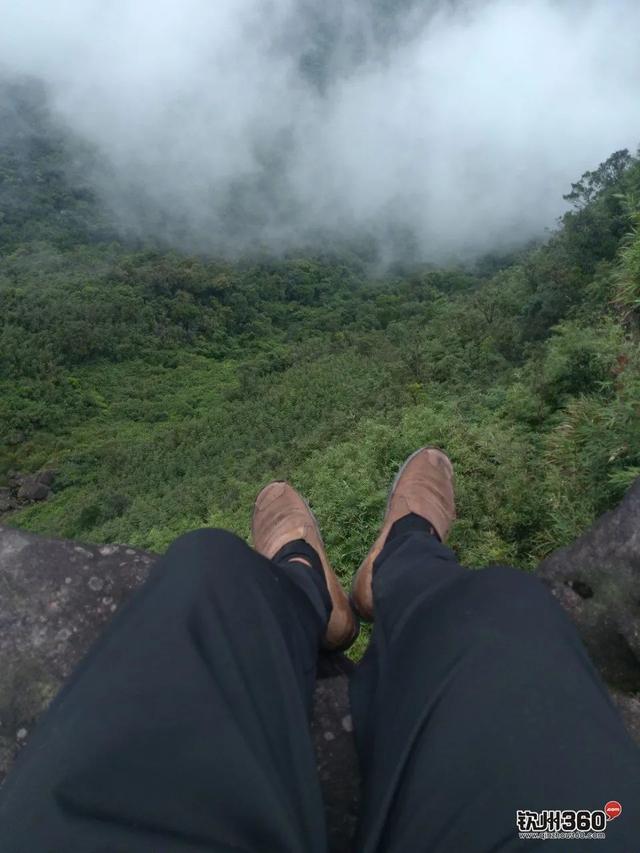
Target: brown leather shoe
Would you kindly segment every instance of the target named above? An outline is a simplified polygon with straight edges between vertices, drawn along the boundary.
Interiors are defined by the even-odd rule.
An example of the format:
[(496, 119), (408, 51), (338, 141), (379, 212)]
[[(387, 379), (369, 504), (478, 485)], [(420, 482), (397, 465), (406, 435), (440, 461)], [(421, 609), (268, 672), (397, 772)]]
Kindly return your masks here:
[(322, 647), (331, 650), (343, 650), (350, 646), (358, 634), (359, 626), (348, 599), (328, 561), (319, 528), (314, 515), (302, 497), (287, 482), (275, 481), (266, 486), (259, 494), (256, 500), (252, 523), (252, 537), (255, 549), (270, 560), (289, 542), (300, 539), (308, 543), (319, 555), (333, 606)]
[(373, 622), (374, 614), (372, 584), (373, 564), (384, 545), (393, 524), (401, 518), (411, 513), (421, 516), (429, 521), (443, 542), (455, 518), (455, 507), (453, 487), (453, 467), (448, 457), (441, 451), (432, 447), (424, 447), (412, 454), (400, 469), (391, 488), (382, 527), (379, 536), (354, 577), (351, 595), (352, 604), (363, 619)]

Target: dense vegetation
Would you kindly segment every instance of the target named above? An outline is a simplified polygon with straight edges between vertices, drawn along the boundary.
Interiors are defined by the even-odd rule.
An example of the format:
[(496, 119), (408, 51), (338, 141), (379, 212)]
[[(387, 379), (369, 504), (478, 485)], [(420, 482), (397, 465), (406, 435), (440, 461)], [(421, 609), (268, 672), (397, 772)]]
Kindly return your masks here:
[(0, 481), (11, 467), (30, 472), (49, 464), (59, 471), (54, 499), (12, 515), (9, 522), (44, 533), (163, 549), (178, 533), (203, 525), (222, 525), (247, 536), (253, 496), (268, 479), (287, 477), (306, 494), (319, 517), (333, 559), (345, 579), (352, 573), (374, 537), (392, 474), (407, 454), (422, 444), (435, 443), (446, 449), (456, 466), (459, 518), (451, 540), (467, 563), (511, 562), (530, 568), (555, 547), (571, 540), (620, 497), (640, 470), (640, 213), (640, 160), (620, 151), (575, 184), (568, 197), (573, 206), (549, 241), (508, 258), (486, 258), (473, 269), (400, 268), (375, 274), (366, 251), (260, 258), (232, 263), (118, 241), (83, 179), (92, 157), (52, 124), (41, 97), (22, 84), (3, 90), (0, 140)]

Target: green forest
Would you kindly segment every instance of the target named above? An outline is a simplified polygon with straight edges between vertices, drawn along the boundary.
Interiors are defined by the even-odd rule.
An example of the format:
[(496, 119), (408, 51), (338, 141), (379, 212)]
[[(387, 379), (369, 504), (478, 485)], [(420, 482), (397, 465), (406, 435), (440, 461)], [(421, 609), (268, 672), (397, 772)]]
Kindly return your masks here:
[(448, 268), (397, 264), (382, 269), (367, 241), (319, 252), (303, 249), (277, 258), (261, 252), (235, 261), (185, 254), (156, 243), (122, 239), (85, 178), (93, 155), (54, 123), (41, 96), (24, 84), (5, 84), (0, 142), (0, 486), (12, 469), (30, 473), (49, 466), (58, 471), (52, 498), (4, 516), (1, 522), (50, 535), (101, 543), (118, 542), (161, 551), (180, 533), (203, 526), (221, 526), (247, 537), (254, 495), (271, 478), (286, 478), (304, 493), (319, 518), (331, 559), (346, 582), (375, 538), (392, 475), (407, 455), (422, 444), (437, 444), (451, 456), (455, 467), (459, 518), (450, 541), (466, 564), (511, 563), (529, 570), (555, 548), (573, 540), (601, 513), (617, 503), (640, 470), (640, 159), (621, 150), (568, 187), (558, 187), (571, 206), (545, 242)]

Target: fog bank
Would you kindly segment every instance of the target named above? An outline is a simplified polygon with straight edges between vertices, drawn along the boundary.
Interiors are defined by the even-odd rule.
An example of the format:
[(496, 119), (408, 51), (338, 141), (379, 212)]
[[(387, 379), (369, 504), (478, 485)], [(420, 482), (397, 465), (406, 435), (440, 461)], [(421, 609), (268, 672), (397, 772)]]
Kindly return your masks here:
[(640, 5), (634, 0), (499, 0), (416, 2), (408, 0), (324, 0), (323, 5), (302, 0), (71, 0), (0, 0), (0, 66), (12, 73), (35, 75), (47, 81), (55, 114), (99, 149), (107, 170), (94, 178), (125, 232), (155, 235), (176, 245), (212, 251), (242, 252), (263, 247), (278, 251), (339, 238), (373, 233), (391, 253), (413, 248), (420, 257), (433, 260), (508, 247), (542, 233), (564, 209), (562, 195), (574, 180), (621, 147), (635, 148), (640, 140)]

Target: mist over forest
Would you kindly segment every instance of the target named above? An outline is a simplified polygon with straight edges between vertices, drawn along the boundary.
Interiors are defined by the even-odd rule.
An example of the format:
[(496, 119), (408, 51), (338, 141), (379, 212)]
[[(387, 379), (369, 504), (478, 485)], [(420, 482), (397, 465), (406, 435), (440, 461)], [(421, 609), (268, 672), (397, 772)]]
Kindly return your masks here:
[[(86, 146), (85, 177), (110, 212), (120, 235), (155, 239), (180, 249), (230, 256), (372, 241), (381, 260), (446, 261), (472, 258), (490, 250), (505, 251), (544, 235), (568, 207), (562, 197), (576, 177), (621, 148), (634, 149), (640, 136), (639, 52), (640, 6), (632, 0), (434, 0), (329, 0), (320, 4), (304, 0), (114, 0), (68, 0), (52, 5), (42, 0), (1, 1), (0, 70), (4, 79), (42, 80), (53, 119)], [(5, 101), (4, 122), (11, 115)]]

